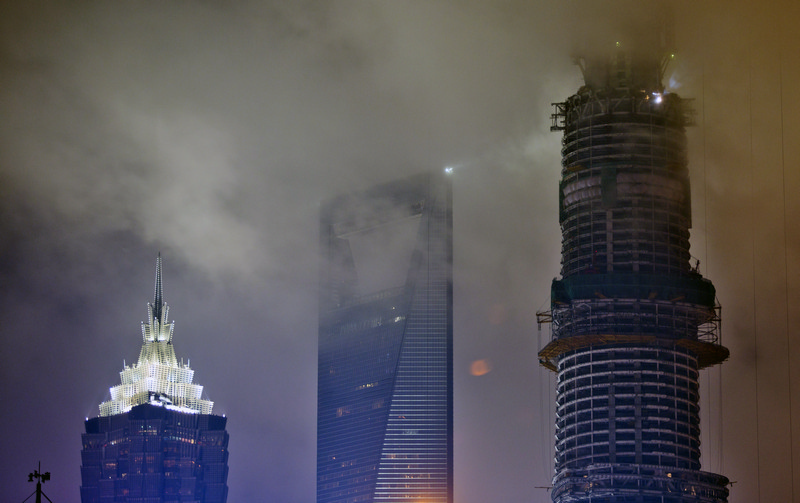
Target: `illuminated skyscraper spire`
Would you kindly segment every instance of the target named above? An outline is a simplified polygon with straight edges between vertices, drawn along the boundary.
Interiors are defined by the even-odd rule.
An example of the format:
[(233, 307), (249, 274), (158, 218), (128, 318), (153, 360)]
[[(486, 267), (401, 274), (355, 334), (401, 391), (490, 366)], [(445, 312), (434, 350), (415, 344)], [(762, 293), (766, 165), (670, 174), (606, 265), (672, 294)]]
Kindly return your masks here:
[(159, 253), (156, 266), (154, 303), (148, 303), (148, 320), (142, 323), (142, 333), (143, 343), (137, 363), (131, 366), (126, 365), (120, 373), (122, 383), (110, 388), (111, 400), (100, 403), (100, 416), (107, 416), (127, 412), (134, 406), (146, 403), (157, 404), (187, 412), (197, 412), (205, 414), (211, 414), (213, 402), (201, 398), (203, 389), (201, 385), (192, 383), (194, 371), (186, 364), (178, 362), (172, 343), (174, 323), (168, 320), (169, 309), (163, 298), (162, 263)]
[(160, 319), (161, 315), (163, 301), (162, 266), (162, 263), (160, 254), (159, 252), (157, 259), (156, 269), (155, 288), (154, 303), (152, 307), (153, 317)]
[(112, 501), (122, 503), (173, 503), (226, 503), (228, 489), (227, 484), (228, 436), (225, 416), (211, 414), (213, 402), (201, 398), (204, 387), (192, 383), (193, 370), (177, 360), (172, 343), (173, 323), (168, 320), (168, 308), (163, 298), (162, 263), (159, 253), (156, 264), (155, 293), (152, 303), (147, 303), (147, 321), (142, 323), (143, 344), (138, 361), (132, 366), (125, 365), (120, 373), (121, 383), (110, 389), (111, 400), (101, 403), (99, 417), (87, 418), (82, 438), (80, 495), (82, 503), (103, 503)]

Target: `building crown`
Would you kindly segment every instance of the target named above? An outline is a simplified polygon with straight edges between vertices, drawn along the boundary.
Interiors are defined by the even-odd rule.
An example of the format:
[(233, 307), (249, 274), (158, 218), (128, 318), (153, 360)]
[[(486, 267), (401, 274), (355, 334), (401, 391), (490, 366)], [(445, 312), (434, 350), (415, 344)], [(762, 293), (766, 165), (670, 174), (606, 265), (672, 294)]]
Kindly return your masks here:
[(168, 320), (168, 307), (163, 298), (162, 263), (159, 253), (156, 265), (155, 292), (153, 303), (148, 303), (148, 322), (142, 322), (142, 333), (143, 343), (137, 363), (133, 365), (125, 365), (120, 373), (121, 383), (110, 388), (111, 399), (100, 404), (100, 416), (108, 416), (127, 412), (134, 406), (148, 403), (187, 412), (210, 414), (214, 403), (202, 398), (203, 386), (193, 383), (193, 372), (188, 363), (178, 362), (172, 342), (174, 323)]

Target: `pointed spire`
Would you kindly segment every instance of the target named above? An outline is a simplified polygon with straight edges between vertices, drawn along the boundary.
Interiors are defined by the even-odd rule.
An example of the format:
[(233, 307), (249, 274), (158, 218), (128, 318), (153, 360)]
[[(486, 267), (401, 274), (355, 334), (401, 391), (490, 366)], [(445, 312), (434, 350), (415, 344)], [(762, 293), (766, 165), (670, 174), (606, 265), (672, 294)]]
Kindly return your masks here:
[[(201, 385), (193, 383), (194, 372), (190, 367), (190, 362), (179, 365), (172, 342), (174, 324), (169, 319), (169, 307), (163, 300), (162, 262), (160, 252), (157, 256), (154, 301), (147, 303), (148, 319), (141, 324), (143, 342), (137, 363), (130, 365), (124, 360), (120, 384), (111, 388), (111, 399), (100, 404), (100, 416), (109, 416), (130, 411), (132, 407), (145, 403), (153, 403), (185, 412), (207, 414), (211, 414), (213, 402), (201, 398), (203, 389)], [(170, 402), (162, 401), (157, 397), (166, 397)]]
[(158, 254), (156, 267), (155, 290), (155, 295), (154, 302), (152, 307), (153, 311), (153, 317), (161, 322), (161, 320), (163, 301), (162, 267), (160, 251)]

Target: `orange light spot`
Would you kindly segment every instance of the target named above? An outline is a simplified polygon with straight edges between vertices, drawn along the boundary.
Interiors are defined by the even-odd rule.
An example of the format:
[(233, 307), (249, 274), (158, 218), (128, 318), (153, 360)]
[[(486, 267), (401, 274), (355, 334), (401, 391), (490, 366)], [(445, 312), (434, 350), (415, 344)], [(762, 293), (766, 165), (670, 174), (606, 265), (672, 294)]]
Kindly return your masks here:
[(491, 365), (488, 360), (480, 359), (472, 362), (470, 366), (470, 371), (471, 375), (476, 376), (483, 376), (491, 371)]

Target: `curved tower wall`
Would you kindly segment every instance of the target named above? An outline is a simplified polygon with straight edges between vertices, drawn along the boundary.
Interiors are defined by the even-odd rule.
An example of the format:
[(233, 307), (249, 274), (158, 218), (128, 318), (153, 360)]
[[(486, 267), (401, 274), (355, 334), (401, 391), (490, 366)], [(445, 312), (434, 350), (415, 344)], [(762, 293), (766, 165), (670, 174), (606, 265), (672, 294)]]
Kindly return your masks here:
[(620, 48), (611, 57), (580, 60), (586, 84), (565, 102), (555, 104), (552, 129), (563, 131), (562, 170), (559, 198), (562, 235), (562, 275), (552, 283), (552, 340), (540, 353), (540, 363), (558, 373), (555, 474), (552, 494), (553, 502), (723, 502), (727, 500), (727, 478), (700, 471), (698, 369), (726, 360), (729, 351), (717, 343), (719, 322), (714, 286), (690, 263), (689, 238), (691, 207), (684, 127), (690, 122), (691, 108), (676, 94), (664, 93), (660, 75), (666, 61), (657, 54), (630, 53)]

